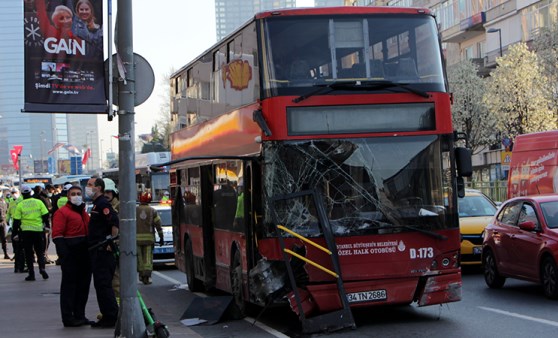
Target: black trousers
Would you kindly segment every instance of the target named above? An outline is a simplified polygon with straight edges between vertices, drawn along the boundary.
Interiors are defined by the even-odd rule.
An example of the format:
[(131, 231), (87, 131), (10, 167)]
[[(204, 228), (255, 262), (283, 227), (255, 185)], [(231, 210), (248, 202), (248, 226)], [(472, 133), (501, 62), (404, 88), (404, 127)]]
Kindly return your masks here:
[(14, 234), (12, 231), (12, 245), (14, 253), (15, 272), (23, 272), (25, 268), (25, 257), (23, 245), (23, 239), (21, 233), (18, 237), (18, 240), (14, 240)]
[(6, 226), (4, 225), (0, 225), (0, 240), (2, 248), (4, 255), (7, 255), (7, 249), (6, 230)]
[(25, 261), (29, 270), (29, 275), (34, 277), (33, 259), (33, 255), (36, 254), (39, 267), (39, 271), (45, 271), (44, 239), (44, 231), (22, 231), (21, 233), (23, 237), (23, 243), (25, 254)]
[(85, 310), (88, 299), (92, 273), (87, 241), (83, 241), (85, 242), (69, 248), (68, 252), (60, 259), (62, 275), (60, 290), (60, 306), (62, 319), (63, 323), (67, 323), (73, 320), (85, 319)]
[(103, 319), (110, 320), (116, 320), (118, 315), (118, 306), (112, 286), (112, 281), (116, 266), (116, 259), (111, 251), (101, 250), (94, 250), (90, 251), (91, 263), (94, 285), (96, 291), (96, 295), (100, 311), (103, 316)]

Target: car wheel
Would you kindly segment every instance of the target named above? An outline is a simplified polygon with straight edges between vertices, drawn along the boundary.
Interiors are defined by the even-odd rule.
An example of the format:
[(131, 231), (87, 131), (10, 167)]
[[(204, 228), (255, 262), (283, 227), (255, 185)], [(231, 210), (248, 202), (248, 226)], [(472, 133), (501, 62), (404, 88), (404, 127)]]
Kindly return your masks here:
[(245, 302), (242, 284), (242, 269), (240, 251), (236, 249), (231, 266), (231, 274), (230, 272), (232, 294), (233, 296), (233, 302), (231, 305), (231, 316), (235, 319), (239, 319), (245, 317), (246, 313), (246, 302)]
[(189, 289), (192, 292), (199, 292), (203, 291), (203, 284), (200, 280), (195, 277), (194, 263), (194, 259), (191, 240), (189, 238), (185, 244), (184, 250), (185, 260), (185, 269), (186, 277)]
[(545, 296), (551, 299), (558, 299), (558, 271), (557, 266), (553, 259), (548, 257), (543, 260), (541, 275), (541, 280)]
[(491, 288), (501, 288), (505, 282), (505, 278), (501, 276), (498, 272), (497, 267), (495, 256), (491, 250), (486, 250), (483, 254), (483, 268), (485, 281), (487, 285)]

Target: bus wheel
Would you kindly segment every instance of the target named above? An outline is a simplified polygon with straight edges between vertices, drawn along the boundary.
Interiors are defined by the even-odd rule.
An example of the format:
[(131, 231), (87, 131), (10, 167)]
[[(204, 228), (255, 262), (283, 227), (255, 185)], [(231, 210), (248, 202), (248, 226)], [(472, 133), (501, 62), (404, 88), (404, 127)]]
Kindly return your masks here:
[(193, 253), (191, 240), (189, 238), (185, 244), (184, 250), (185, 258), (185, 270), (188, 287), (191, 292), (199, 292), (203, 291), (203, 283), (199, 279), (195, 278), (194, 262), (194, 258)]
[(242, 269), (240, 253), (238, 250), (236, 250), (231, 267), (231, 286), (233, 298), (233, 302), (230, 306), (231, 312), (231, 316), (235, 319), (240, 319), (245, 317), (246, 305), (243, 292), (242, 283)]

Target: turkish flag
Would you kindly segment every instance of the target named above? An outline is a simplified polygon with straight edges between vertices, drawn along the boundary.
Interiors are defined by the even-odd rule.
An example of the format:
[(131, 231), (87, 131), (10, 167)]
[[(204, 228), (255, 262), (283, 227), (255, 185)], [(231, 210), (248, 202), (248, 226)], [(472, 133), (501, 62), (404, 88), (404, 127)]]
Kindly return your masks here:
[(23, 152), (22, 151), (23, 146), (21, 145), (14, 145), (13, 148), (16, 152), (17, 155), (19, 155)]
[(10, 154), (13, 164), (13, 165), (16, 171), (19, 170), (18, 158), (18, 154), (16, 149), (12, 149), (10, 150)]
[(91, 150), (89, 147), (85, 152), (83, 156), (82, 163), (82, 165), (86, 165), (86, 164), (88, 160), (91, 156)]

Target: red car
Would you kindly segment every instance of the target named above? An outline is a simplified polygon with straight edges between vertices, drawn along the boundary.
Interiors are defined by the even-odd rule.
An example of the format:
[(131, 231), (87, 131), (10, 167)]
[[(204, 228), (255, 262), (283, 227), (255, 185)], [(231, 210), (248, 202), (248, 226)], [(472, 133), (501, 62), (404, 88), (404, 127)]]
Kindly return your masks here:
[(516, 278), (542, 284), (545, 295), (549, 298), (558, 299), (558, 194), (549, 195), (527, 196), (513, 198), (503, 204), (485, 229), (483, 241), (482, 262), (484, 271), (485, 283), (492, 288), (501, 288), (504, 284), (507, 277)]

